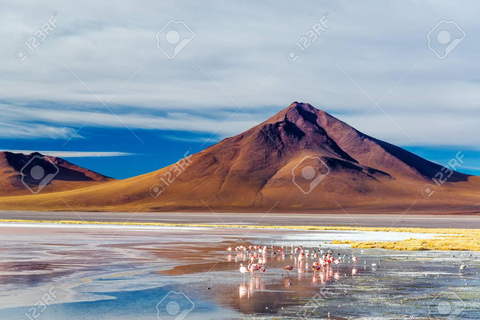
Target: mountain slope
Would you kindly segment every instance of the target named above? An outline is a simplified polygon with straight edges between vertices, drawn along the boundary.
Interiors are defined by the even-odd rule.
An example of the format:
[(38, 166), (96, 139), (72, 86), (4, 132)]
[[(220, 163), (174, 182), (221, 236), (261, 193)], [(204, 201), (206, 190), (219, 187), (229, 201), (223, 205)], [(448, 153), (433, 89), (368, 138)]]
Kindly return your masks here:
[(29, 197), (5, 198), (0, 199), (0, 209), (25, 208), (32, 210), (65, 210), (65, 200), (77, 210), (168, 211), (189, 210), (205, 211), (214, 210), (237, 211), (267, 211), (271, 209), (293, 212), (297, 211), (330, 212), (350, 207), (365, 212), (396, 212), (401, 214), (410, 207), (410, 212), (471, 212), (480, 211), (480, 178), (455, 172), (446, 183), (437, 189), (434, 195), (427, 199), (422, 195), (422, 188), (443, 168), (405, 150), (362, 133), (330, 115), (307, 104), (295, 102), (266, 121), (236, 136), (224, 140), (178, 163), (151, 173), (120, 181), (115, 181), (79, 190), (37, 195), (35, 203)]
[(81, 188), (111, 181), (112, 179), (84, 168), (75, 165), (61, 158), (49, 156), (45, 156), (39, 153), (32, 153), (28, 155), (18, 153), (4, 152), (0, 152), (0, 195), (4, 195), (27, 194), (39, 192), (46, 193)]

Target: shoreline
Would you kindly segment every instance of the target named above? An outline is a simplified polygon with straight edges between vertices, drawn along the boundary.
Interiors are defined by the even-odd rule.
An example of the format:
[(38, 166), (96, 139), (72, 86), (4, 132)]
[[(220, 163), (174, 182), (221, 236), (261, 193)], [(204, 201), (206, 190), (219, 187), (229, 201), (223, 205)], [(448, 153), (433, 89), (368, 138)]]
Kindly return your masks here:
[(38, 211), (34, 212), (20, 211), (0, 211), (0, 220), (45, 220), (100, 221), (121, 223), (125, 221), (143, 223), (190, 224), (198, 224), (215, 225), (219, 224), (232, 225), (261, 225), (296, 226), (365, 227), (393, 227), (416, 228), (447, 228), (470, 229), (480, 229), (480, 217), (472, 215), (439, 215), (435, 216), (427, 215), (409, 214), (401, 211), (396, 214), (358, 214), (342, 213), (317, 215), (313, 214), (283, 214), (271, 212), (267, 213), (250, 213), (242, 215), (234, 215), (223, 212), (196, 213), (168, 212), (159, 213), (123, 212), (76, 212), (73, 207), (72, 210), (54, 213)]
[(396, 241), (367, 241), (333, 240), (331, 244), (340, 244), (349, 245), (353, 248), (369, 249), (376, 248), (394, 250), (423, 251), (428, 250), (455, 251), (480, 251), (480, 229), (440, 228), (414, 228), (392, 227), (364, 227), (326, 226), (304, 226), (292, 225), (288, 226), (270, 225), (215, 224), (173, 223), (138, 222), (77, 221), (75, 220), (50, 220), (0, 219), (0, 224), (7, 226), (10, 224), (31, 224), (40, 226), (45, 225), (56, 225), (60, 226), (64, 225), (87, 226), (109, 226), (113, 227), (117, 226), (144, 227), (190, 228), (241, 229), (265, 229), (280, 230), (303, 231), (348, 231), (371, 232), (389, 232), (431, 234), (436, 236), (431, 239), (419, 239), (411, 238), (406, 240)]
[(421, 233), (444, 234), (468, 234), (480, 232), (480, 229), (444, 228), (408, 227), (375, 227), (353, 226), (315, 226), (291, 225), (241, 224), (215, 224), (193, 223), (174, 223), (152, 222), (121, 222), (115, 221), (73, 220), (58, 220), (36, 219), (0, 219), (0, 223), (21, 223), (44, 224), (73, 225), (90, 225), (135, 226), (160, 227), (181, 227), (204, 228), (227, 228), (250, 229), (281, 229), (305, 231), (359, 231), (382, 232), (404, 232)]

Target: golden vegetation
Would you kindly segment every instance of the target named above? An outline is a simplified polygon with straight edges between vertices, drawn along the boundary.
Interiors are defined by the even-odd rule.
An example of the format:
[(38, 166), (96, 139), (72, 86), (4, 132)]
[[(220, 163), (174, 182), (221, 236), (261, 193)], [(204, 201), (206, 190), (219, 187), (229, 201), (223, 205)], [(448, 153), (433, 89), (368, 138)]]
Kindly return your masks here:
[(400, 241), (342, 241), (334, 240), (332, 244), (347, 244), (354, 248), (380, 248), (392, 250), (410, 250), (414, 251), (425, 250), (461, 250), (480, 251), (480, 229), (428, 228), (405, 228), (383, 227), (346, 227), (324, 226), (280, 226), (258, 225), (232, 225), (210, 224), (196, 224), (192, 223), (188, 224), (177, 223), (129, 222), (82, 221), (68, 220), (32, 220), (10, 219), (0, 219), (0, 223), (5, 222), (65, 224), (80, 225), (118, 225), (141, 226), (191, 227), (230, 228), (263, 229), (283, 229), (312, 231), (317, 230), (358, 231), (381, 232), (402, 232), (432, 234), (436, 237), (429, 239), (416, 239), (412, 238)]
[(353, 248), (360, 248), (364, 249), (375, 248), (379, 248), (393, 250), (405, 250), (412, 251), (431, 250), (454, 251), (462, 251), (466, 250), (473, 251), (480, 251), (480, 231), (477, 229), (469, 231), (469, 234), (437, 236), (431, 239), (416, 239), (412, 238), (400, 241), (340, 241), (334, 240), (332, 244), (348, 244)]

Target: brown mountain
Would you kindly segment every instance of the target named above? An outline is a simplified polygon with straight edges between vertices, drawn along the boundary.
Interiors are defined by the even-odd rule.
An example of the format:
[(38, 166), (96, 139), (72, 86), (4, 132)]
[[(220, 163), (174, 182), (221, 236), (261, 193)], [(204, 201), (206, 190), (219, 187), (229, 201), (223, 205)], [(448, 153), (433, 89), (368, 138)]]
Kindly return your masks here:
[(268, 120), (236, 136), (224, 140), (182, 161), (152, 173), (120, 181), (115, 181), (84, 189), (35, 196), (38, 202), (31, 201), (28, 197), (0, 199), (0, 209), (24, 208), (54, 210), (65, 210), (63, 199), (79, 210), (161, 211), (176, 211), (180, 210), (201, 211), (218, 210), (245, 212), (252, 211), (266, 212), (274, 206), (276, 211), (333, 212), (352, 207), (353, 212), (402, 212), (411, 207), (409, 212), (480, 212), (480, 178), (454, 172), (442, 186), (433, 185), (432, 178), (442, 171), (442, 167), (395, 146), (364, 134), (332, 116), (307, 104), (295, 102)]
[(7, 195), (56, 192), (61, 191), (81, 188), (98, 184), (104, 182), (112, 181), (112, 179), (84, 168), (75, 165), (61, 158), (49, 156), (45, 156), (37, 152), (27, 155), (19, 153), (5, 152), (0, 152), (0, 191), (2, 196)]

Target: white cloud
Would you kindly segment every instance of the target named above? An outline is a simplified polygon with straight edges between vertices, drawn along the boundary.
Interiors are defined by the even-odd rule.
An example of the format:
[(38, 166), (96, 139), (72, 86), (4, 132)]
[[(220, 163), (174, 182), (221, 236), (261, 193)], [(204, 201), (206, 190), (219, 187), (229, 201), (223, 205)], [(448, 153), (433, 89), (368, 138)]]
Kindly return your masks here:
[[(375, 104), (350, 80), (348, 75), (377, 102), (388, 93), (380, 104), (388, 116), (377, 108), (358, 124), (358, 129), (382, 139), (402, 145), (423, 144), (436, 145), (453, 144), (474, 145), (479, 143), (479, 133), (473, 119), (477, 119), (480, 84), (474, 76), (480, 72), (478, 57), (480, 43), (474, 38), (480, 31), (480, 22), (472, 12), (478, 11), (479, 5), (473, 1), (465, 1), (459, 6), (443, 2), (424, 1), (352, 3), (305, 1), (301, 2), (247, 1), (220, 6), (214, 1), (193, 2), (145, 1), (141, 5), (127, 1), (106, 2), (86, 1), (75, 3), (53, 0), (2, 3), (0, 18), (0, 35), (3, 40), (0, 55), (0, 96), (5, 104), (0, 107), (0, 136), (31, 138), (42, 136), (68, 139), (101, 105), (95, 96), (67, 69), (66, 65), (91, 88), (102, 101), (106, 101), (125, 84), (107, 105), (131, 128), (154, 130), (182, 130), (206, 133), (218, 132), (220, 136), (233, 135), (256, 124), (241, 111), (224, 124), (236, 107), (234, 101), (242, 106), (258, 123), (295, 100), (309, 102), (321, 109), (325, 109), (351, 124), (357, 123)], [(465, 40), (444, 60), (438, 59), (427, 47), (426, 34), (442, 19), (456, 21), (467, 33)], [(156, 47), (155, 33), (170, 19), (183, 20), (195, 31), (195, 38), (172, 60), (167, 59)], [(13, 59), (13, 53), (49, 18), (53, 11), (58, 11), (58, 27), (21, 65)], [(328, 11), (329, 27), (292, 65), (285, 60), (286, 53), (324, 13)], [(88, 124), (92, 126), (119, 127), (124, 125), (104, 107)], [(144, 68), (126, 84), (124, 83), (140, 67)], [(402, 78), (417, 63), (416, 68), (398, 84)]]
[(26, 150), (1, 150), (6, 151), (17, 153), (29, 154), (34, 152), (38, 152), (42, 154), (56, 157), (67, 158), (76, 158), (97, 157), (110, 157), (129, 156), (134, 155), (133, 153), (119, 152), (111, 152), (81, 151), (48, 151)]
[[(21, 123), (20, 121), (16, 123), (11, 123), (0, 120), (0, 137), (3, 138), (30, 139), (46, 138), (55, 139), (66, 139), (73, 135), (75, 131), (70, 128), (60, 127), (52, 125), (43, 125), (28, 123)], [(77, 134), (75, 138), (82, 138), (81, 134)]]
[[(52, 137), (52, 128), (43, 126), (26, 127), (21, 124), (24, 120), (55, 123), (61, 126), (71, 126), (75, 128), (80, 128), (85, 125), (99, 127), (123, 128), (127, 126), (132, 129), (187, 131), (209, 133), (215, 132), (222, 136), (234, 135), (259, 123), (240, 111), (230, 118), (231, 113), (218, 112), (217, 117), (191, 114), (184, 112), (172, 112), (163, 116), (147, 114), (139, 114), (135, 112), (135, 108), (112, 108), (112, 112), (105, 108), (96, 113), (99, 106), (86, 110), (66, 110), (59, 107), (42, 108), (32, 107), (0, 105), (0, 111), (4, 116), (0, 123), (7, 122), (15, 123), (16, 132), (9, 130), (0, 131), (0, 136), (4, 136), (15, 137), (19, 131), (25, 128), (25, 137), (38, 138)], [(59, 133), (55, 138), (70, 138), (77, 130), (58, 129)]]

